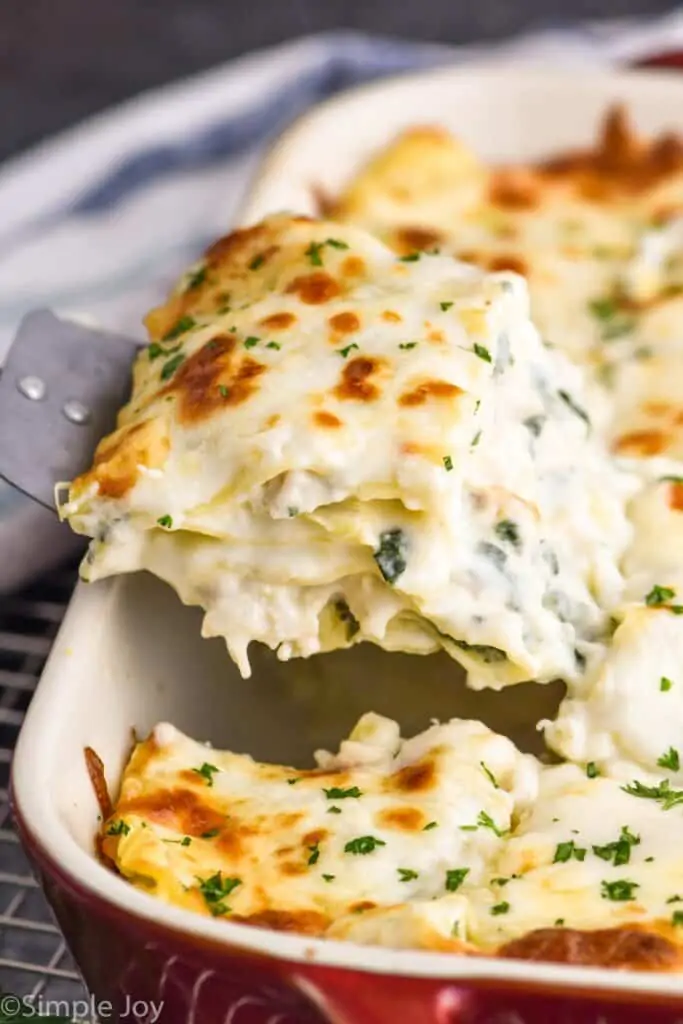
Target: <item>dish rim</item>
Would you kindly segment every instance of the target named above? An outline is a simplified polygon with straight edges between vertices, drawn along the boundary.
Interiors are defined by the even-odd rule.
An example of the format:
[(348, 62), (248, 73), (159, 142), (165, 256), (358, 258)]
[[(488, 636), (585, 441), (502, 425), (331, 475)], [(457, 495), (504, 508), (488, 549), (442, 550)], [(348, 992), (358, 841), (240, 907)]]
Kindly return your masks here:
[[(71, 600), (20, 733), (11, 768), (11, 792), (15, 815), (27, 844), (41, 866), (113, 913), (117, 911), (147, 925), (179, 933), (245, 954), (265, 955), (288, 962), (418, 978), (431, 978), (456, 984), (496, 981), (522, 987), (549, 988), (577, 994), (581, 992), (642, 995), (657, 1000), (683, 996), (683, 974), (656, 972), (621, 972), (612, 968), (580, 966), (476, 955), (471, 956), (364, 945), (286, 933), (209, 918), (166, 903), (139, 890), (98, 861), (94, 852), (85, 851), (70, 833), (49, 799), (49, 787), (40, 783), (49, 776), (50, 733), (63, 705), (60, 695), (70, 660), (64, 657), (79, 646), (83, 621), (102, 615), (122, 581), (114, 577), (91, 586), (80, 581)], [(436, 87), (478, 74), (492, 80), (563, 81), (568, 89), (575, 83), (576, 69), (566, 71), (535, 67), (517, 68), (487, 61), (400, 74), (352, 88), (317, 105), (297, 118), (268, 148), (246, 198), (240, 224), (249, 224), (299, 138), (362, 97), (374, 102), (415, 82)], [(671, 70), (584, 68), (583, 79), (608, 81), (618, 88), (621, 82), (649, 82), (655, 87), (671, 86), (683, 94), (683, 75)]]

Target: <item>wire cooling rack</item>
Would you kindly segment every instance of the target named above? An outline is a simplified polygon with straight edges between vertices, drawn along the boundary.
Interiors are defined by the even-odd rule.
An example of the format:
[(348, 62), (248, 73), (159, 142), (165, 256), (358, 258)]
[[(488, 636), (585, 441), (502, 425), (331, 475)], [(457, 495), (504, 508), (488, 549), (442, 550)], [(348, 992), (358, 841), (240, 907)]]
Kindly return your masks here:
[(8, 797), (9, 769), (12, 753), (22, 721), (75, 583), (76, 570), (62, 570), (19, 595), (0, 599), (0, 990), (19, 996), (29, 996), (72, 1005), (85, 998), (85, 988), (31, 871), (12, 826)]

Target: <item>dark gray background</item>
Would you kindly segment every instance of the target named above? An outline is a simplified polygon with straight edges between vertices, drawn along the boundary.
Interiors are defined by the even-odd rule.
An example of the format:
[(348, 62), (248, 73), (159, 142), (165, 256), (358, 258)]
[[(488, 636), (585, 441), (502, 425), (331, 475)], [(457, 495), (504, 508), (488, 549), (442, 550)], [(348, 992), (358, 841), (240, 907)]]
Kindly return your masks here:
[(525, 30), (584, 19), (655, 15), (673, 7), (667, 0), (0, 0), (0, 159), (94, 112), (145, 89), (208, 67), (242, 52), (306, 33), (337, 28), (349, 28), (409, 38), (455, 43), (498, 38)]

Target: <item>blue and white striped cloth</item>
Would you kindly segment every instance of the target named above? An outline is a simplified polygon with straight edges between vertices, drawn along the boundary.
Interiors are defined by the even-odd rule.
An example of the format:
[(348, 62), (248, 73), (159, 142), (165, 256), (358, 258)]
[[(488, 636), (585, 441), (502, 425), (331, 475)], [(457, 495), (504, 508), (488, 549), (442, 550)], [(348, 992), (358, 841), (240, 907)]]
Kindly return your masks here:
[[(244, 57), (186, 81), (158, 90), (103, 114), (7, 163), (0, 171), (0, 363), (22, 316), (32, 308), (48, 306), (61, 313), (87, 313), (106, 326), (141, 335), (140, 318), (207, 243), (234, 223), (249, 180), (269, 143), (289, 122), (313, 103), (351, 85), (410, 69), (477, 60), (592, 66), (630, 60), (667, 48), (683, 47), (683, 10), (656, 21), (591, 24), (519, 38), (498, 46), (455, 48), (374, 38), (343, 32), (307, 38)], [(2, 518), (19, 514), (27, 502), (0, 484), (0, 591), (2, 587)], [(40, 543), (34, 532), (30, 544)]]

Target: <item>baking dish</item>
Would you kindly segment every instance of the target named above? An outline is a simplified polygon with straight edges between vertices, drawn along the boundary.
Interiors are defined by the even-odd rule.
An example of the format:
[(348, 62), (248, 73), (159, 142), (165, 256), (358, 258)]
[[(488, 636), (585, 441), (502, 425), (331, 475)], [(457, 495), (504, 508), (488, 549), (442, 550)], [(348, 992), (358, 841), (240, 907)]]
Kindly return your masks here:
[[(13, 793), (18, 826), (72, 950), (96, 998), (124, 1008), (137, 1001), (151, 1008), (142, 1019), (175, 1022), (339, 1021), (434, 1021), (440, 1024), (564, 1021), (674, 1021), (683, 1017), (683, 977), (374, 949), (270, 932), (191, 915), (138, 892), (98, 862), (93, 849), (98, 807), (84, 767), (83, 748), (91, 745), (103, 759), (113, 790), (131, 744), (131, 728), (145, 734), (159, 720), (171, 721), (188, 734), (264, 759), (306, 766), (315, 747), (333, 747), (361, 713), (370, 709), (398, 718), (407, 734), (425, 727), (431, 717), (472, 716), (509, 735), (524, 749), (538, 749), (533, 722), (553, 712), (562, 688), (527, 686), (497, 693), (469, 693), (447, 658), (388, 655), (369, 646), (283, 665), (265, 650), (254, 654), (254, 679), (241, 680), (220, 642), (200, 639), (198, 612), (182, 607), (171, 591), (149, 577), (136, 576), (78, 588), (22, 731), (13, 766)], [(572, 73), (471, 68), (414, 75), (357, 90), (317, 108), (286, 133), (267, 158), (241, 219), (246, 223), (280, 207), (312, 212), (319, 192), (333, 194), (363, 158), (407, 124), (445, 123), (488, 160), (526, 158), (588, 142), (606, 105), (620, 99), (627, 104), (638, 127), (651, 132), (667, 127), (683, 129), (683, 80), (665, 73)]]

